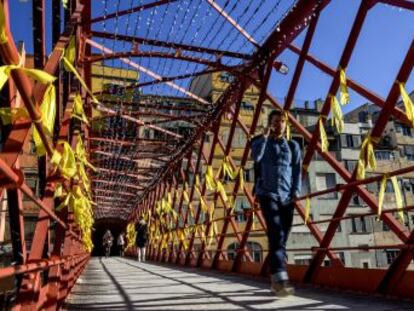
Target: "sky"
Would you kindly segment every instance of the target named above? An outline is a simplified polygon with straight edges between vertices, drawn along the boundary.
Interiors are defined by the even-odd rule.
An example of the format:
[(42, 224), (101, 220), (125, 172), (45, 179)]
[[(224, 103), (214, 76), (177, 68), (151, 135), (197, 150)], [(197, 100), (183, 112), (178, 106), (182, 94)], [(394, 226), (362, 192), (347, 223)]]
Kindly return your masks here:
[[(385, 99), (414, 37), (414, 12), (383, 4), (377, 4), (368, 14), (347, 70), (348, 76)], [(142, 13), (139, 17), (141, 24), (134, 28), (138, 35), (151, 37), (158, 36), (164, 39), (181, 38), (186, 42), (191, 38), (196, 43), (202, 45), (208, 41), (213, 45), (235, 51), (250, 53), (254, 51), (254, 47), (250, 44), (228, 24), (202, 0), (181, 0), (169, 9), (161, 8), (155, 13), (154, 22), (149, 23), (150, 12)], [(310, 54), (336, 69), (361, 0), (333, 0), (321, 14), (310, 50)], [(240, 1), (216, 0), (220, 5), (251, 32), (257, 41), (263, 42), (270, 30), (292, 4), (293, 0), (267, 0)], [(304, 100), (312, 100), (326, 97), (332, 79), (310, 64), (306, 64), (296, 93), (296, 105), (301, 106)], [(31, 0), (10, 0), (11, 8), (11, 28), (16, 42), (22, 40), (26, 42), (26, 48), (29, 53), (32, 51)], [(286, 96), (292, 77), (297, 59), (296, 54), (285, 50), (278, 59), (289, 67), (289, 72), (286, 76), (274, 71), (269, 86), (270, 93), (282, 100)], [(133, 4), (135, 0), (122, 0), (120, 1), (108, 1), (106, 6), (104, 1), (93, 1), (94, 16), (111, 13), (118, 8), (123, 10)], [(175, 67), (159, 60), (148, 60), (145, 64), (161, 74), (170, 75), (181, 70), (197, 70), (196, 66)], [(126, 18), (119, 19), (118, 24), (110, 22), (96, 29), (121, 33), (128, 30), (132, 21)], [(344, 107), (345, 112), (365, 103), (365, 99), (351, 91), (351, 102)], [(409, 93), (414, 90), (414, 76), (412, 73), (405, 87)], [(249, 16), (242, 13), (245, 9), (256, 10), (255, 16), (249, 20)], [(304, 31), (293, 43), (300, 47), (305, 35)], [(270, 18), (266, 18), (273, 5), (277, 1), (279, 5)], [(175, 20), (174, 9), (178, 11), (182, 10), (182, 20)], [(50, 26), (46, 41), (50, 42)], [(50, 13), (50, 1), (47, 0), (47, 9)], [(50, 14), (46, 24), (51, 25)], [(258, 30), (254, 31), (260, 23), (264, 23)], [(144, 29), (149, 24), (151, 29)], [(143, 75), (141, 79), (149, 79)], [(215, 36), (217, 30), (222, 30)], [(180, 81), (184, 85), (187, 81)], [(188, 7), (188, 12), (184, 11)]]

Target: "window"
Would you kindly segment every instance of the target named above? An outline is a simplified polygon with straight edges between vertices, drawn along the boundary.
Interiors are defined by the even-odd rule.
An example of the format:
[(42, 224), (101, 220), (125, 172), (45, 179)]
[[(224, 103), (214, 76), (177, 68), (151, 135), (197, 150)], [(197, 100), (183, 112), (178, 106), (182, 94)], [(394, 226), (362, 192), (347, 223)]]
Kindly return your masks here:
[(394, 160), (394, 154), (390, 151), (375, 151), (375, 156), (377, 160)]
[(346, 265), (345, 261), (345, 257), (344, 252), (341, 252), (337, 253), (337, 254), (344, 265)]
[(404, 148), (404, 152), (407, 159), (407, 160), (414, 161), (414, 145), (405, 145)]
[(239, 245), (238, 243), (233, 243), (229, 245), (227, 249), (227, 255), (229, 260), (235, 260), (237, 254), (237, 250)]
[(247, 217), (245, 213), (246, 208), (247, 209), (250, 209), (250, 204), (246, 197), (238, 197), (236, 200), (234, 213), (236, 214), (235, 216), (235, 220), (238, 222), (245, 222), (247, 221)]
[(368, 231), (368, 229), (366, 219), (363, 215), (362, 217), (355, 217), (351, 218), (351, 223), (352, 233), (367, 233)]
[[(25, 172), (25, 181), (26, 183), (30, 188), (33, 192), (34, 195), (37, 196), (39, 195), (39, 178), (37, 172)], [(29, 200), (27, 196), (25, 195), (24, 194), (24, 199), (27, 200)]]
[(240, 108), (243, 110), (249, 111), (253, 112), (254, 110), (254, 106), (251, 102), (247, 101), (242, 101), (241, 104)]
[(245, 147), (247, 142), (246, 135), (242, 129), (238, 128), (236, 128), (234, 134), (233, 140), (232, 143), (232, 147), (237, 148), (243, 148)]
[[(262, 260), (262, 248), (260, 244), (256, 242), (247, 242), (246, 246), (248, 250), (251, 255), (254, 262), (261, 262)], [(233, 243), (228, 246), (227, 251), (228, 259), (231, 260), (235, 260), (239, 249), (240, 245), (239, 243)]]
[(247, 169), (246, 167), (244, 170), (244, 178), (245, 182), (253, 182), (254, 180), (254, 172), (253, 168)]
[(261, 262), (262, 260), (262, 248), (260, 244), (256, 242), (247, 242), (247, 246), (250, 253), (254, 262)]
[(390, 264), (393, 262), (398, 255), (399, 254), (399, 250), (386, 250), (387, 263)]
[(369, 261), (362, 261), (361, 264), (362, 262), (362, 266), (364, 269), (368, 269), (369, 267)]
[(359, 148), (361, 145), (361, 136), (359, 135), (343, 134), (342, 133), (340, 137), (341, 141), (341, 146), (344, 148)]
[(226, 72), (222, 72), (219, 77), (220, 81), (227, 83), (232, 83), (234, 80), (234, 78), (230, 73)]
[[(334, 187), (336, 185), (336, 181), (335, 174), (333, 173), (326, 173), (322, 174), (317, 174), (316, 177), (316, 190), (318, 191), (325, 190), (328, 188)], [(332, 192), (321, 196), (318, 196), (319, 199), (335, 199), (337, 198), (337, 194), (336, 192)]]
[(310, 265), (311, 259), (312, 261), (312, 257), (311, 255), (303, 254), (296, 254), (298, 255), (294, 255), (294, 261), (295, 265)]
[(346, 169), (350, 172), (353, 172), (354, 171), (357, 164), (357, 161), (355, 160), (344, 160)]
[(401, 125), (401, 128), (403, 136), (406, 136), (411, 137), (411, 128), (405, 125)]

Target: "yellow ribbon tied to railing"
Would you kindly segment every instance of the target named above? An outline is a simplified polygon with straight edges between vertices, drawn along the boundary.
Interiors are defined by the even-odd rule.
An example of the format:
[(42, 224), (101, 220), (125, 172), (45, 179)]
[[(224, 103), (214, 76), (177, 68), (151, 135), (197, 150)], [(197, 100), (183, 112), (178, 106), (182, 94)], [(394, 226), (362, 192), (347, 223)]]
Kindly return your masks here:
[(322, 119), (325, 117), (321, 116), (318, 121), (320, 137), (321, 141), (321, 146), (322, 152), (326, 152), (328, 151), (328, 147), (329, 145), (327, 136)]
[(0, 108), (0, 117), (2, 121), (3, 125), (8, 125), (22, 119), (26, 119), (30, 118), (27, 109), (23, 107), (18, 107), (20, 108)]
[(96, 172), (96, 168), (87, 160), (87, 156), (85, 148), (83, 142), (82, 138), (78, 133), (78, 138), (77, 143), (75, 147), (75, 155), (78, 160), (86, 166)]
[(99, 104), (99, 102), (98, 100), (87, 86), (85, 82), (80, 75), (76, 69), (64, 55), (62, 58), (62, 59), (64, 63), (69, 70), (69, 71), (73, 73), (86, 92), (88, 93), (92, 100), (95, 104)]
[(222, 171), (223, 173), (223, 177), (224, 179), (227, 175), (228, 177), (228, 178), (232, 180), (235, 178), (235, 174), (232, 167), (230, 163), (230, 158), (227, 156), (225, 156), (223, 160), (222, 165), (220, 169), (217, 174), (217, 179)]
[(344, 129), (344, 124), (342, 111), (339, 103), (336, 97), (337, 96), (335, 96), (331, 94), (330, 96), (331, 100), (331, 105), (332, 117), (331, 122), (332, 126), (335, 126), (338, 132), (338, 133), (342, 133)]
[(0, 67), (0, 90), (1, 90), (8, 79), (12, 70), (16, 70), (18, 69), (22, 71), (28, 76), (32, 79), (42, 84), (48, 84), (54, 82), (57, 78), (53, 76), (42, 70), (36, 69), (24, 68), (22, 64), (18, 64), (20, 65), (5, 65)]
[(209, 210), (209, 209), (203, 197), (201, 195), (200, 197), (200, 205), (203, 212), (207, 213)]
[(399, 82), (398, 81), (400, 92), (405, 109), (406, 114), (408, 119), (412, 122), (412, 126), (414, 127), (414, 106), (412, 101), (405, 88), (405, 86), (403, 83)]
[(183, 197), (185, 202), (188, 203), (190, 202), (189, 196), (186, 190), (183, 190)]
[(127, 242), (127, 248), (131, 247), (132, 249), (135, 245), (136, 235), (135, 224), (133, 223), (129, 223), (127, 226), (126, 232)]
[(290, 123), (289, 120), (289, 112), (287, 111), (282, 112), (284, 113), (284, 117), (286, 121), (286, 138), (287, 140), (291, 140), (292, 136)]
[(216, 188), (216, 184), (214, 180), (213, 170), (212, 166), (208, 165), (207, 168), (205, 175), (206, 186), (208, 190), (215, 190)]
[(1, 3), (0, 5), (0, 44), (4, 44), (8, 42), (8, 39), (6, 29), (6, 20), (5, 16), (4, 7)]
[(83, 104), (81, 96), (79, 93), (77, 93), (74, 99), (74, 104), (72, 112), (72, 117), (77, 119), (89, 126), (89, 122), (87, 118), (83, 108)]
[(69, 144), (65, 141), (61, 141), (57, 143), (59, 143), (63, 145), (63, 151), (62, 155), (59, 151), (55, 150), (52, 156), (51, 161), (52, 165), (55, 167), (60, 167), (62, 174), (65, 178), (69, 178), (73, 177), (76, 173), (77, 172), (76, 161), (74, 153), (72, 149)]
[[(45, 93), (45, 96), (43, 97), (43, 101), (40, 107), (40, 111), (42, 115), (41, 122), (43, 128), (48, 136), (51, 137), (53, 134), (53, 130), (55, 121), (56, 113), (56, 96), (54, 84), (50, 84)], [(36, 153), (40, 156), (46, 155), (46, 150), (43, 141), (42, 141), (38, 132), (35, 127), (33, 133), (33, 138), (36, 149)]]
[(211, 220), (211, 222), (208, 235), (208, 240), (207, 247), (208, 249), (211, 245), (213, 240), (216, 236), (218, 234), (218, 230), (216, 221), (215, 220)]
[[(69, 63), (73, 65), (75, 61), (76, 55), (76, 41), (75, 36), (71, 36), (67, 47), (64, 53), (64, 57), (66, 58)], [(64, 67), (67, 72), (71, 72), (71, 68), (65, 63), (64, 62)]]
[(374, 150), (373, 145), (373, 143), (378, 143), (379, 139), (375, 137), (370, 137), (372, 136), (368, 135), (362, 144), (358, 162), (357, 165), (357, 174), (356, 176), (357, 180), (361, 180), (365, 178), (366, 167), (367, 167), (371, 169), (375, 169), (376, 167), (376, 162)]
[(350, 98), (347, 85), (347, 79), (345, 71), (345, 69), (340, 68), (340, 96), (341, 104), (344, 105), (348, 103), (349, 103)]
[(403, 201), (400, 188), (398, 184), (397, 178), (398, 177), (394, 176), (390, 178), (393, 185), (395, 196), (396, 203), (398, 212), (399, 219), (404, 223)]
[(309, 220), (310, 216), (311, 207), (310, 204), (310, 198), (308, 197), (306, 197), (305, 204), (305, 214), (304, 223), (307, 224)]
[(219, 181), (217, 181), (216, 186), (217, 192), (219, 192), (224, 202), (228, 202), (228, 198), (225, 190), (223, 184)]
[(242, 191), (244, 191), (244, 170), (240, 167), (238, 171), (239, 179), (239, 189)]

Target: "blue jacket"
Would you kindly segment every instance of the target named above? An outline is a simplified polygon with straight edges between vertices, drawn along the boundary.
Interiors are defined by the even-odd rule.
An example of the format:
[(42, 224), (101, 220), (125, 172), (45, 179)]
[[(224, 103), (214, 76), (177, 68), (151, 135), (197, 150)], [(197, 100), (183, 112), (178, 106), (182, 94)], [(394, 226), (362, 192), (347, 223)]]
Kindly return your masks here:
[(255, 182), (255, 194), (270, 197), (277, 201), (286, 203), (299, 196), (301, 192), (301, 153), (299, 144), (293, 140), (289, 142), (284, 138), (279, 139), (267, 138), (260, 136), (253, 139), (251, 147), (253, 160), (260, 166), (260, 177)]

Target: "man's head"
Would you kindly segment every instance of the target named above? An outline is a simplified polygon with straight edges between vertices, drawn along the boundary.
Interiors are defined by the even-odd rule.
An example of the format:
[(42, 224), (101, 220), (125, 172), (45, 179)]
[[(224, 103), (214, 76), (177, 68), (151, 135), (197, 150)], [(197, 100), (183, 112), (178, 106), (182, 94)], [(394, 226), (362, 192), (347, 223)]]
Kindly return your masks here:
[(286, 118), (282, 110), (272, 110), (268, 116), (268, 126), (270, 129), (270, 134), (275, 137), (281, 137), (284, 135), (286, 127)]

